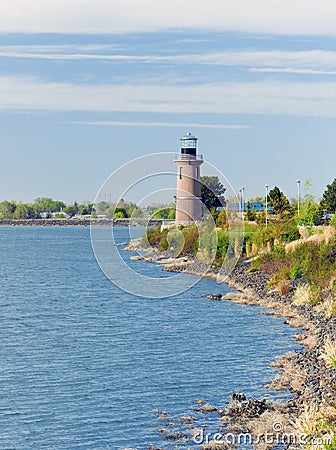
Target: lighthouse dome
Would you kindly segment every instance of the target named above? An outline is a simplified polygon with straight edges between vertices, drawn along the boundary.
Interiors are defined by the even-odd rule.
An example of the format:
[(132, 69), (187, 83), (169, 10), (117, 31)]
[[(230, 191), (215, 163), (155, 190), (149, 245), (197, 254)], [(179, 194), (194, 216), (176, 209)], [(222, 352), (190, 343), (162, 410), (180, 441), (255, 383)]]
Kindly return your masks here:
[(198, 138), (194, 136), (189, 132), (181, 138), (181, 154), (187, 154), (191, 155), (196, 156), (197, 142)]

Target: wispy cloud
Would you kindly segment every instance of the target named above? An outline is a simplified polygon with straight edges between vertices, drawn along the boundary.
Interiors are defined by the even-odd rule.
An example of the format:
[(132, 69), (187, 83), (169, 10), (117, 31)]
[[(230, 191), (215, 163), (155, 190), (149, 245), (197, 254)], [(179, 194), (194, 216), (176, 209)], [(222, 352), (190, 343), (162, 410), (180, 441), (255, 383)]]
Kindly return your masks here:
[(0, 77), (0, 110), (7, 110), (80, 111), (123, 111), (167, 113), (232, 113), (255, 114), (276, 114), (314, 116), (336, 116), (336, 82), (297, 82), (293, 83), (264, 81), (260, 82), (202, 84), (190, 86), (182, 86), (158, 84), (125, 85), (100, 84), (46, 83), (36, 79), (16, 77)]
[(0, 46), (0, 57), (32, 59), (59, 60), (90, 60), (115, 62), (155, 64), (166, 63), (174, 64), (213, 65), (246, 68), (253, 72), (271, 73), (321, 75), (335, 75), (336, 59), (336, 51), (315, 50), (305, 51), (280, 51), (276, 50), (262, 51), (234, 50), (230, 51), (193, 54), (182, 54), (166, 55), (154, 54), (140, 55), (121, 53), (120, 46), (108, 45), (39, 45)]
[(0, 4), (0, 32), (39, 33), (43, 32), (70, 33), (110, 33), (154, 31), (173, 29), (187, 30), (196, 29), (200, 30), (239, 31), (276, 34), (335, 35), (336, 31), (335, 25), (336, 5), (334, 0), (309, 1), (307, 5), (307, 0), (256, 0), (248, 2), (244, 0), (212, 0), (208, 2), (201, 0), (172, 0), (165, 2), (153, 0), (100, 0), (41, 0), (2, 0)]
[(270, 73), (291, 74), (313, 75), (336, 75), (336, 71), (331, 71), (333, 70), (328, 71), (324, 70), (309, 69), (305, 69), (289, 68), (290, 67), (282, 68), (266, 67), (264, 68), (254, 68), (248, 69), (252, 72), (261, 73)]
[(80, 125), (103, 126), (112, 126), (143, 127), (165, 127), (198, 128), (222, 129), (235, 130), (239, 130), (252, 128), (248, 125), (221, 124), (192, 123), (174, 122), (143, 122), (121, 121), (77, 121), (72, 123)]

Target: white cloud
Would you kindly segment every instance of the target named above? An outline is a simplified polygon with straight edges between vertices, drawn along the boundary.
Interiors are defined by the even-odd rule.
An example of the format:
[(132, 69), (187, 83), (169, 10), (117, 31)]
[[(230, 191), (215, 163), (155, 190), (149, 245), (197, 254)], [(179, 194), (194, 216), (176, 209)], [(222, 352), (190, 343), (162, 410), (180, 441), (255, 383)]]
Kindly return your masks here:
[(331, 71), (333, 70), (328, 71), (324, 70), (308, 69), (303, 68), (301, 69), (287, 67), (285, 68), (281, 68), (268, 67), (264, 68), (256, 68), (248, 69), (252, 72), (261, 73), (270, 73), (291, 74), (313, 75), (336, 75), (336, 71)]
[(282, 82), (265, 82), (203, 84), (185, 87), (160, 84), (124, 85), (101, 84), (97, 85), (89, 84), (53, 83), (41, 82), (35, 79), (16, 77), (0, 77), (0, 110), (83, 111), (101, 111), (105, 112), (118, 111), (181, 113), (231, 113), (254, 114), (275, 114), (317, 116), (336, 116), (336, 83), (328, 82), (311, 83), (307, 82), (286, 83)]
[(0, 4), (0, 32), (16, 32), (33, 33), (46, 32), (69, 33), (110, 33), (155, 31), (173, 29), (192, 30), (190, 29), (238, 31), (277, 34), (335, 35), (336, 4), (334, 0), (234, 0), (173, 0), (167, 1), (145, 0), (2, 0)]
[[(123, 54), (118, 46), (108, 45), (39, 45), (0, 46), (0, 57), (5, 57), (31, 59), (64, 60), (97, 60), (115, 62), (160, 63), (183, 64), (196, 64), (200, 65), (209, 64), (222, 66), (245, 67), (254, 72), (275, 73), (287, 73), (325, 75), (334, 75), (336, 64), (336, 51), (315, 50), (303, 51), (281, 51), (277, 50), (261, 51), (234, 50), (230, 51), (198, 54), (162, 55), (155, 54), (139, 55)], [(114, 51), (114, 53), (105, 53), (108, 51)]]
[(217, 124), (195, 123), (171, 122), (143, 122), (121, 121), (82, 121), (78, 122), (72, 122), (72, 123), (80, 125), (105, 126), (111, 126), (144, 127), (170, 127), (193, 128), (200, 128), (223, 129), (227, 129), (236, 130), (247, 129), (252, 128), (248, 125), (237, 125)]

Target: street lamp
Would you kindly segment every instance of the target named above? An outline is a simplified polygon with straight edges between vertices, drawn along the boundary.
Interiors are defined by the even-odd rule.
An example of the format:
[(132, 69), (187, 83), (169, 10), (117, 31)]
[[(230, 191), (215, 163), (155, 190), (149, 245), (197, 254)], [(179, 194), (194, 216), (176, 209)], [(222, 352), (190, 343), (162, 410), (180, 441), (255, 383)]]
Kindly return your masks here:
[(243, 186), (241, 189), (241, 205), (242, 215), (242, 219), (244, 220), (245, 204), (244, 197), (244, 193), (245, 189)]
[(269, 188), (268, 184), (265, 185), (266, 193), (266, 203), (265, 201), (266, 205), (266, 228), (268, 225), (268, 186)]
[(242, 215), (242, 189), (239, 189), (239, 209)]
[(300, 215), (300, 198), (301, 194), (300, 196), (301, 192), (300, 193), (301, 180), (299, 179), (297, 179), (298, 193), (298, 218)]

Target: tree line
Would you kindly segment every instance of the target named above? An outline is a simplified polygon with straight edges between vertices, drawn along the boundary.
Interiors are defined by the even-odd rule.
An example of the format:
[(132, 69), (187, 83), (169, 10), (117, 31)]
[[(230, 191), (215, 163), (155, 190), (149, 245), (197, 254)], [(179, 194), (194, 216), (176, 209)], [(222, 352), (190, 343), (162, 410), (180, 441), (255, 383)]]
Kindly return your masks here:
[[(64, 202), (47, 197), (37, 197), (32, 204), (5, 200), (0, 203), (0, 219), (32, 219), (56, 217), (72, 217), (79, 215), (105, 216), (107, 218), (116, 218), (141, 217), (148, 216), (159, 219), (166, 219), (175, 220), (175, 203), (161, 206), (148, 206), (144, 209), (139, 208), (135, 203), (126, 201), (122, 199), (117, 203), (101, 201), (96, 204), (87, 202), (80, 204), (76, 202), (66, 205)], [(297, 199), (290, 201), (277, 185), (270, 191), (267, 198), (269, 207), (271, 208), (270, 215), (276, 218), (285, 220), (296, 217), (300, 208), (300, 214), (299, 220), (302, 225), (312, 226), (321, 223), (326, 213), (334, 214), (336, 210), (336, 178), (332, 183), (327, 186), (322, 196), (321, 201), (317, 201), (313, 195), (309, 194), (310, 182), (305, 183), (304, 191), (298, 208)], [(201, 181), (201, 190), (202, 202), (206, 210), (210, 211), (219, 226), (223, 228), (227, 226), (226, 210), (218, 212), (217, 207), (225, 207), (226, 203), (224, 198), (225, 188), (217, 176), (202, 176)], [(254, 211), (251, 207), (251, 202), (247, 202), (245, 214), (246, 219), (261, 224), (265, 223), (266, 211)], [(260, 196), (259, 200), (265, 200)]]
[(7, 219), (34, 219), (49, 218), (53, 216), (61, 218), (64, 217), (72, 217), (77, 214), (84, 215), (88, 215), (92, 213), (93, 209), (93, 203), (88, 203), (78, 204), (76, 201), (72, 204), (67, 205), (62, 201), (56, 200), (46, 197), (37, 197), (33, 203), (25, 203), (7, 200), (0, 202), (0, 219), (4, 220)]

